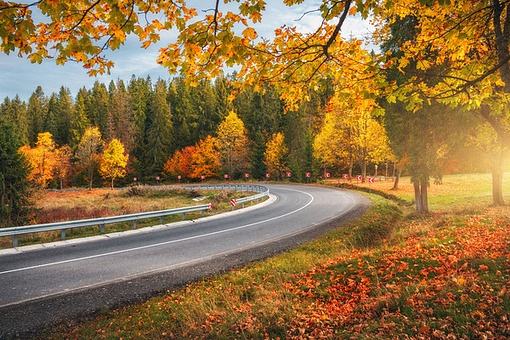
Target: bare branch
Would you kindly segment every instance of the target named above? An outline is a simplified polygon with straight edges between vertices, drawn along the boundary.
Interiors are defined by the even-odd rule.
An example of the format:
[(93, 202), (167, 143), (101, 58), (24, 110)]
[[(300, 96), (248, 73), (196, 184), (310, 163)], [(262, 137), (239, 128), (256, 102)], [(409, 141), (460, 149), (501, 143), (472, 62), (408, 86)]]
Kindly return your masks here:
[(323, 48), (325, 54), (327, 58), (329, 58), (329, 54), (328, 50), (337, 37), (349, 12), (351, 4), (351, 0), (346, 0), (345, 2), (344, 9), (335, 28), (335, 29), (329, 39), (326, 43)]

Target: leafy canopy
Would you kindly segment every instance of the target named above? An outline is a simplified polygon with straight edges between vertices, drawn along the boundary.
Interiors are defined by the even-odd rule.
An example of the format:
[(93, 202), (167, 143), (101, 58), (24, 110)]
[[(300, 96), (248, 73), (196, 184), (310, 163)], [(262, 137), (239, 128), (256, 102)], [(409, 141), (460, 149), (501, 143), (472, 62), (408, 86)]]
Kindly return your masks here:
[[(29, 4), (0, 1), (0, 49), (5, 53), (17, 52), (21, 56), (39, 63), (46, 58), (54, 58), (57, 64), (63, 64), (70, 60), (82, 63), (91, 75), (108, 71), (114, 64), (105, 57), (105, 51), (119, 49), (130, 35), (136, 37), (144, 49), (155, 43), (162, 44), (157, 61), (172, 73), (181, 72), (194, 85), (202, 79), (218, 76), (223, 66), (238, 67), (239, 86), (258, 86), (264, 82), (274, 82), (291, 110), (307, 97), (307, 89), (320, 87), (332, 82), (347, 90), (360, 81), (364, 83), (363, 97), (371, 97), (382, 88), (390, 101), (407, 100), (412, 110), (431, 98), (441, 98), (450, 104), (477, 107), (488, 101), (506, 106), (506, 95), (510, 90), (510, 18), (507, 0), (326, 0), (319, 1), (283, 0), (284, 6), (301, 8), (302, 17), (296, 20), (307, 20), (312, 13), (321, 15), (316, 27), (308, 32), (302, 32), (292, 25), (275, 27), (272, 37), (262, 37), (258, 31), (266, 11), (266, 0), (218, 0), (197, 4), (203, 8), (195, 8), (192, 1), (135, 0), (129, 2), (109, 0), (87, 1), (41, 0)], [(387, 40), (391, 24), (408, 16), (416, 16), (416, 38), (398, 46), (401, 53), (384, 59), (363, 49), (361, 40), (354, 38), (344, 39), (340, 34), (348, 17), (370, 19), (375, 26), (374, 38), (376, 43)], [(416, 64), (416, 72), (405, 85), (386, 82), (384, 74), (389, 69), (403, 71), (411, 63)], [(174, 34), (176, 38), (160, 42)], [(499, 97), (495, 98), (494, 89)]]

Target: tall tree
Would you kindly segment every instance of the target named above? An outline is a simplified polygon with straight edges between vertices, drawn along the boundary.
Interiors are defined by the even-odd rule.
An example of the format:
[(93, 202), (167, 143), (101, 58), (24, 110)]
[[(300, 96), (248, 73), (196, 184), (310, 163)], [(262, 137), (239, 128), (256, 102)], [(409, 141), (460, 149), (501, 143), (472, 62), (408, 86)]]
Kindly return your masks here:
[(288, 168), (286, 162), (286, 158), (288, 151), (288, 149), (285, 143), (285, 138), (283, 133), (279, 132), (272, 135), (266, 145), (266, 149), (265, 153), (264, 162), (269, 172), (276, 174), (278, 179), (282, 179), (284, 173)]
[(87, 116), (86, 108), (86, 104), (89, 100), (89, 95), (87, 90), (84, 87), (80, 88), (76, 97), (74, 108), (74, 112), (72, 120), (70, 123), (70, 136), (71, 140), (69, 144), (73, 150), (74, 150), (79, 143), (83, 135), (88, 127), (90, 127), (90, 122)]
[(140, 163), (145, 143), (145, 126), (147, 115), (147, 110), (149, 97), (152, 90), (152, 83), (150, 77), (144, 78), (136, 78), (133, 74), (128, 86), (128, 90), (132, 111), (133, 109), (133, 121), (134, 125), (133, 146), (130, 155), (130, 161), (133, 165), (135, 169), (139, 169), (142, 167)]
[(199, 179), (203, 177), (208, 178), (216, 177), (219, 175), (221, 168), (221, 164), (217, 147), (218, 142), (216, 138), (208, 136), (204, 139), (199, 141), (195, 146), (195, 151), (193, 155), (193, 169), (190, 175), (191, 178)]
[(0, 117), (0, 149), (0, 227), (11, 227), (24, 224), (30, 210), (30, 191), (28, 179), (30, 168), (28, 163), (22, 154), (18, 151), (21, 146), (21, 142), (16, 134), (13, 126), (7, 122), (5, 118)]
[(94, 181), (94, 174), (98, 171), (100, 160), (100, 156), (103, 146), (103, 142), (101, 134), (98, 127), (87, 128), (78, 145), (75, 155), (79, 165), (85, 173), (89, 184), (89, 189), (92, 189)]
[(30, 148), (30, 146), (26, 145), (20, 149), (28, 160), (30, 162), (32, 170), (28, 178), (43, 189), (47, 187), (48, 182), (54, 178), (55, 174), (55, 169), (59, 166), (56, 151), (56, 145), (51, 133), (47, 132), (38, 134), (38, 139), (34, 148)]
[[(396, 98), (392, 97), (388, 98), (389, 103), (383, 104), (387, 110), (384, 119), (393, 148), (398, 158), (406, 160), (407, 168), (411, 176), (415, 192), (416, 208), (418, 212), (428, 212), (428, 189), (431, 177), (441, 178), (442, 172), (439, 162), (440, 150), (449, 148), (463, 142), (469, 133), (472, 113), (467, 113), (459, 109), (452, 109), (432, 98), (422, 103), (423, 95), (417, 90), (411, 94), (412, 99), (405, 97), (401, 98), (408, 101), (407, 104), (396, 102)], [(404, 47), (415, 42), (420, 39), (420, 19), (413, 15), (409, 15), (394, 22), (391, 27), (391, 36), (381, 45), (387, 56), (398, 59), (405, 54)], [(437, 82), (437, 78), (427, 75), (420, 60), (411, 60), (404, 66), (405, 74), (398, 70), (388, 70), (388, 79), (403, 87), (413, 82), (413, 78), (418, 77), (422, 86), (432, 86)], [(433, 71), (440, 72), (448, 69), (443, 65), (437, 65)], [(431, 52), (430, 57), (437, 54)]]
[(170, 111), (170, 107), (167, 101), (167, 90), (165, 81), (159, 79), (155, 84), (154, 89), (149, 98), (147, 116), (145, 125), (146, 129), (145, 134), (144, 149), (144, 153), (141, 160), (144, 167), (140, 170), (142, 175), (146, 177), (158, 176), (163, 170), (164, 165), (172, 149), (173, 139), (173, 133), (172, 116)]
[(28, 142), (30, 146), (34, 146), (37, 141), (37, 137), (39, 133), (44, 132), (43, 126), (44, 122), (44, 117), (47, 113), (47, 99), (44, 94), (42, 87), (38, 86), (35, 91), (30, 97), (28, 103), (27, 109), (28, 129), (29, 127), (28, 136)]
[(58, 99), (56, 111), (57, 121), (56, 131), (53, 132), (54, 139), (57, 145), (61, 146), (65, 145), (69, 145), (72, 141), (72, 124), (74, 120), (75, 122), (74, 113), (75, 113), (73, 100), (69, 89), (61, 87), (58, 94)]
[(112, 140), (105, 149), (101, 158), (99, 171), (103, 178), (110, 179), (111, 189), (115, 188), (114, 187), (114, 180), (124, 177), (126, 174), (126, 168), (129, 156), (128, 154), (125, 154), (125, 150), (123, 144), (117, 139), (112, 139)]
[(93, 87), (89, 92), (88, 101), (84, 104), (86, 104), (86, 109), (87, 117), (91, 125), (98, 127), (100, 132), (102, 136), (106, 136), (108, 132), (107, 129), (107, 119), (109, 104), (109, 99), (108, 92), (106, 86), (98, 81), (96, 81), (93, 86)]
[(0, 117), (2, 117), (12, 124), (16, 130), (16, 134), (20, 139), (23, 144), (27, 144), (28, 142), (29, 129), (27, 116), (26, 105), (19, 97), (17, 94), (14, 99), (10, 100), (7, 96), (4, 101), (0, 106)]
[(168, 96), (168, 100), (170, 104), (172, 113), (172, 120), (175, 133), (179, 138), (175, 140), (175, 149), (181, 149), (198, 141), (198, 121), (200, 118), (194, 108), (192, 101), (191, 87), (185, 83), (184, 78), (180, 77), (178, 78), (174, 78), (170, 83)]
[(64, 186), (68, 181), (70, 177), (72, 169), (72, 165), (71, 161), (73, 154), (71, 147), (68, 145), (63, 145), (56, 150), (56, 159), (57, 165), (54, 170), (54, 176), (58, 181), (60, 190), (64, 189)]
[(109, 111), (107, 123), (108, 136), (110, 140), (118, 139), (122, 144), (129, 155), (134, 145), (134, 138), (136, 131), (134, 120), (134, 113), (131, 104), (129, 94), (122, 80), (119, 80), (116, 85), (111, 87)]
[(224, 171), (232, 178), (246, 171), (248, 167), (249, 144), (244, 123), (237, 115), (234, 111), (231, 111), (219, 125), (217, 129), (217, 133), (218, 143)]

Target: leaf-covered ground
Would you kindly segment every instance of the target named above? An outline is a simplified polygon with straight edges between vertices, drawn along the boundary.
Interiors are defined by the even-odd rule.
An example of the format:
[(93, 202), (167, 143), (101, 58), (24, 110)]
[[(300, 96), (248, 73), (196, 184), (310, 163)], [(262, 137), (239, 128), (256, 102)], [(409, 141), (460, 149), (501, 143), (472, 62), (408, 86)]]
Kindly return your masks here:
[(357, 250), (316, 267), (285, 285), (288, 290), (299, 296), (300, 306), (295, 318), (289, 326), (288, 336), (294, 338), (326, 338), (343, 337), (347, 338), (372, 337), (386, 338), (395, 337), (464, 339), (505, 339), (510, 337), (510, 230), (509, 221), (485, 215), (477, 215), (457, 225), (450, 222), (440, 227), (428, 228), (423, 234), (406, 237), (402, 243), (379, 250)]
[(434, 213), (420, 218), (405, 207), (400, 207), (377, 196), (370, 195), (374, 205), (366, 215), (328, 235), (288, 253), (192, 284), (142, 304), (104, 313), (90, 322), (62, 325), (42, 334), (42, 338), (78, 338), (229, 339), (483, 339), (510, 339), (510, 208), (481, 206), (476, 210)]

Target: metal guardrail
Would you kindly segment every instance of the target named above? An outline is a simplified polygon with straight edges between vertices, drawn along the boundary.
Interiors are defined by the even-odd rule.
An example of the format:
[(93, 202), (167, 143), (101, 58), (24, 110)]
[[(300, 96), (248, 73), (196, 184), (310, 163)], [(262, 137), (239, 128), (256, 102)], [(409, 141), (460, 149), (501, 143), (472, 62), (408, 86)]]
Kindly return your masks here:
[[(160, 217), (160, 224), (164, 216), (182, 214), (183, 221), (186, 213), (202, 211), (202, 217), (207, 210), (211, 208), (211, 204), (203, 204), (203, 205), (148, 212), (123, 215), (99, 218), (41, 224), (4, 228), (0, 228), (0, 237), (5, 237), (12, 236), (12, 241), (13, 247), (18, 247), (18, 235), (48, 231), (61, 231), (61, 239), (65, 241), (66, 235), (66, 230), (74, 228), (95, 226), (99, 226), (101, 233), (104, 233), (105, 225), (122, 222), (127, 222), (131, 221), (133, 229), (135, 229), (137, 220)], [(237, 202), (241, 203), (244, 209), (244, 203), (256, 201), (268, 195), (269, 191), (267, 187), (255, 185), (217, 184), (215, 185), (207, 185), (185, 186), (183, 187), (189, 189), (214, 190), (232, 190), (239, 191), (258, 192), (258, 194), (251, 196), (238, 199)]]
[[(250, 202), (257, 201), (269, 195), (269, 190), (266, 186), (254, 184), (203, 184), (201, 185), (196, 185), (184, 186), (184, 188), (190, 189), (213, 190), (232, 190), (237, 191), (258, 192), (259, 194), (247, 197), (240, 198), (236, 200), (236, 204), (239, 203), (241, 204), (243, 209), (245, 207), (245, 203)], [(236, 205), (232, 205), (232, 209), (233, 211)]]

